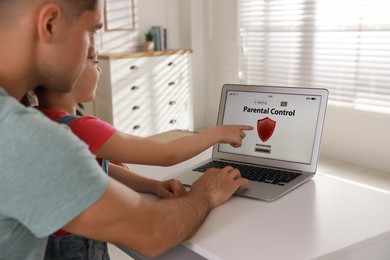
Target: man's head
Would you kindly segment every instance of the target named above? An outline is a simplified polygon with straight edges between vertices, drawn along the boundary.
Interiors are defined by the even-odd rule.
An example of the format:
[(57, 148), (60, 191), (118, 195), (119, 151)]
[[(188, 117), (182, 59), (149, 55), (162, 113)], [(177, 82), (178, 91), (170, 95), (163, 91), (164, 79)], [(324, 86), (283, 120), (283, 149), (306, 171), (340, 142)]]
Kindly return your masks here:
[(52, 90), (66, 92), (70, 90), (85, 65), (87, 58), (95, 57), (94, 40), (94, 34), (102, 25), (101, 8), (103, 0), (0, 0), (0, 49), (0, 58), (2, 62), (0, 66), (0, 86), (4, 87), (9, 93), (19, 99), (28, 91), (40, 84)]

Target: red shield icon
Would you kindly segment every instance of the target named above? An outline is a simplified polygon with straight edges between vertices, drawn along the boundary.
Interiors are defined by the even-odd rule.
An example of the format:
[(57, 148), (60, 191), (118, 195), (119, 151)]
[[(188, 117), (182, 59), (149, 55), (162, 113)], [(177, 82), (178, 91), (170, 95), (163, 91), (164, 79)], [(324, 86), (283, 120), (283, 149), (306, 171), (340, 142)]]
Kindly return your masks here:
[(257, 129), (258, 135), (263, 142), (266, 142), (272, 135), (274, 131), (276, 125), (276, 121), (273, 120), (268, 117), (258, 120), (257, 125)]

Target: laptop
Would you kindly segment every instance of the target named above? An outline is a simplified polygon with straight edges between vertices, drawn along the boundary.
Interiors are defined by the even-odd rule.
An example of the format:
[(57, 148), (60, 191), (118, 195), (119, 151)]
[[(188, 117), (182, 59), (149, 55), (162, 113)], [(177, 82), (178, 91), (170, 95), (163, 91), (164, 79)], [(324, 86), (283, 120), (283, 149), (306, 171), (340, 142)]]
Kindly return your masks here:
[(251, 131), (245, 131), (246, 136), (243, 140), (241, 147), (235, 148), (227, 144), (217, 144), (213, 146), (212, 158), (202, 162), (178, 174), (174, 178), (179, 180), (185, 185), (189, 186), (203, 174), (209, 167), (220, 168), (229, 165), (239, 169), (242, 176), (249, 180), (249, 186), (241, 187), (236, 191), (235, 195), (268, 201), (273, 201), (311, 179), (316, 172), (317, 165), (328, 97), (328, 90), (316, 88), (284, 87), (226, 84), (222, 88), (217, 125), (227, 125), (231, 124), (250, 125), (255, 129)]

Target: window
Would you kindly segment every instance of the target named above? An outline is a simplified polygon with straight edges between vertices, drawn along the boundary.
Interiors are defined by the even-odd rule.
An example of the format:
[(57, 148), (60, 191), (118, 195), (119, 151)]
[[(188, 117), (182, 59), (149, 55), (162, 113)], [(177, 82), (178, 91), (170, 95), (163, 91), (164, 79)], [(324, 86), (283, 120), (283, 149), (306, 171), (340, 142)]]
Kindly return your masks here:
[(386, 0), (238, 0), (238, 17), (240, 54), (239, 65), (240, 69), (239, 78), (243, 83), (252, 84), (284, 85), (327, 88), (330, 92), (329, 105), (339, 106), (368, 111), (390, 114), (390, 1)]

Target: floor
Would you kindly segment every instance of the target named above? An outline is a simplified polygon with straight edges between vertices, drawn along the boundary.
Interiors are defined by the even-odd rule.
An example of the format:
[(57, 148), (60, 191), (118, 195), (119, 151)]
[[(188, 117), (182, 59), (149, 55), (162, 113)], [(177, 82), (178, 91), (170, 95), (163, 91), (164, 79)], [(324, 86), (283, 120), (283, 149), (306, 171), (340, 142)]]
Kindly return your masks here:
[[(333, 159), (325, 158), (321, 158), (318, 166), (318, 170), (319, 174), (328, 176), (332, 178), (342, 179), (351, 182), (373, 189), (388, 193), (390, 194), (390, 172), (381, 172), (359, 166), (349, 164), (338, 161)], [(134, 259), (124, 253), (119, 249), (113, 245), (109, 245), (110, 258), (113, 260), (125, 260)]]

